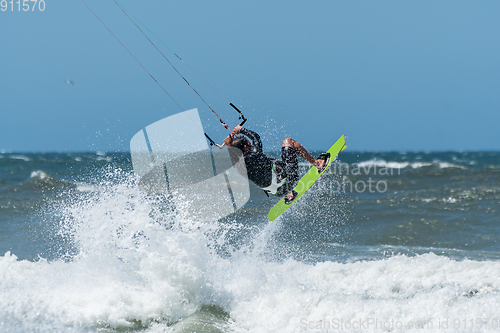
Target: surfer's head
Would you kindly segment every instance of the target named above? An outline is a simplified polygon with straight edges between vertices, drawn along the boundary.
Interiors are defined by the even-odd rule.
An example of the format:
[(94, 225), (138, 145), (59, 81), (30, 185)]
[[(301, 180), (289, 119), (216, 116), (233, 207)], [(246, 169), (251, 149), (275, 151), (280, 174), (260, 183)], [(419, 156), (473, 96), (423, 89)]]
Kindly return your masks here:
[(244, 155), (248, 152), (251, 147), (251, 145), (249, 141), (246, 137), (242, 136), (238, 137), (235, 137), (231, 143), (231, 147), (232, 146), (239, 149)]

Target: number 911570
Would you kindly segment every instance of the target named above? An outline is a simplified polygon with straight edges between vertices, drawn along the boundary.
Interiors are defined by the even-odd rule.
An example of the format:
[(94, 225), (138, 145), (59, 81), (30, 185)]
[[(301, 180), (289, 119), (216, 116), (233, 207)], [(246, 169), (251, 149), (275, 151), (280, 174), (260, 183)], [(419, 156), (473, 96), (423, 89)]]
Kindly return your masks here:
[(3, 11), (36, 11), (34, 10), (41, 11), (45, 11), (45, 0), (9, 0), (11, 1), (5, 0), (0, 0), (0, 10)]

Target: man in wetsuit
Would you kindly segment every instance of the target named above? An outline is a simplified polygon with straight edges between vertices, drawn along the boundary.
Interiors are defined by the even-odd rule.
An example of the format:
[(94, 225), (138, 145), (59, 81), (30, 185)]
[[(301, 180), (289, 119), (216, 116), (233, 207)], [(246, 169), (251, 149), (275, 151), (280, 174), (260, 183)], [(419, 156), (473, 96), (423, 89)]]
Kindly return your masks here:
[[(280, 197), (285, 196), (285, 204), (291, 204), (297, 196), (297, 192), (293, 191), (300, 178), (297, 156), (302, 157), (317, 168), (320, 173), (327, 164), (328, 156), (323, 153), (318, 159), (314, 159), (306, 149), (298, 142), (290, 138), (286, 138), (282, 143), (282, 160), (278, 160), (269, 158), (263, 153), (262, 143), (258, 134), (239, 125), (238, 124), (224, 142), (227, 146), (231, 146), (239, 149), (243, 155), (248, 179), (267, 193), (270, 193)], [(238, 137), (233, 137), (239, 134), (245, 135)]]

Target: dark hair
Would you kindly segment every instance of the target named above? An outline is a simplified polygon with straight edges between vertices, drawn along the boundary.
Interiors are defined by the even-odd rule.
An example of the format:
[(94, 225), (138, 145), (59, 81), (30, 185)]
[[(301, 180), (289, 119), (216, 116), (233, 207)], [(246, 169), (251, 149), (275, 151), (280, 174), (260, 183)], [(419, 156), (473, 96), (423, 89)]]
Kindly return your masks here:
[(246, 147), (248, 147), (248, 143), (247, 139), (243, 136), (241, 136), (236, 138), (232, 141), (231, 146), (232, 146), (239, 149), (244, 155), (247, 151)]

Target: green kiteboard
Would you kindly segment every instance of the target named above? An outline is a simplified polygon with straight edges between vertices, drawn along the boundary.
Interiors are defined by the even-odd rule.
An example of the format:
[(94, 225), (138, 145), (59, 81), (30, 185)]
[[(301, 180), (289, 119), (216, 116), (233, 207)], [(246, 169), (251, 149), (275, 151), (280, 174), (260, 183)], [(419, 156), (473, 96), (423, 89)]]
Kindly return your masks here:
[(268, 217), (270, 221), (274, 220), (279, 216), (303, 195), (325, 172), (336, 158), (340, 151), (344, 150), (346, 148), (344, 135), (342, 135), (333, 145), (326, 153), (330, 153), (330, 158), (327, 165), (320, 174), (316, 167), (312, 166), (306, 174), (302, 176), (298, 183), (294, 188), (294, 189), (298, 194), (292, 203), (288, 204), (289, 205), (285, 204), (285, 200), (283, 196), (271, 209), (268, 214)]

